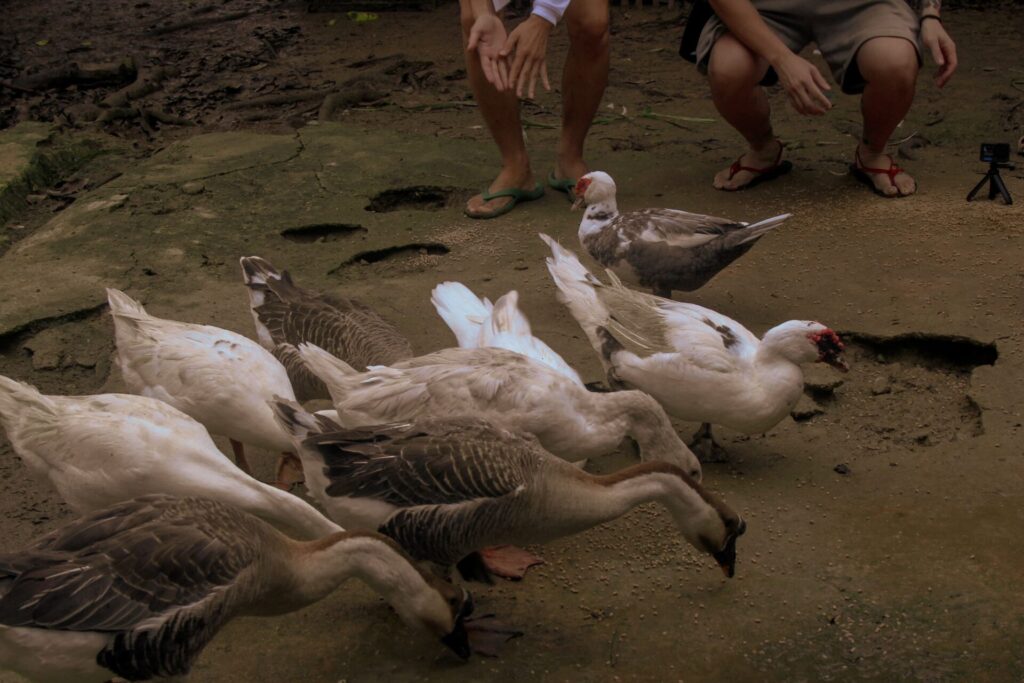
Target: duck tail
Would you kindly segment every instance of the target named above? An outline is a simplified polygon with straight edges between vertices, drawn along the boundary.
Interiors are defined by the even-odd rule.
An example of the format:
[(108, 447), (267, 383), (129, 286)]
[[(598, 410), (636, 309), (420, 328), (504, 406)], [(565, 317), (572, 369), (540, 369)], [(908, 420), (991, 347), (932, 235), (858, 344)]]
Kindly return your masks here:
[(321, 379), (327, 387), (335, 403), (341, 400), (345, 394), (345, 387), (351, 377), (361, 374), (347, 363), (314, 344), (306, 342), (298, 345), (298, 351), (302, 360), (312, 373)]
[(549, 236), (541, 234), (541, 239), (546, 242), (552, 251), (552, 256), (546, 259), (549, 272), (558, 290), (557, 297), (560, 302), (567, 307), (587, 336), (596, 350), (600, 349), (600, 341), (596, 334), (597, 328), (606, 325), (609, 317), (608, 309), (599, 297), (597, 290), (605, 285), (585, 268), (574, 253), (564, 248)]
[(280, 396), (276, 395), (268, 403), (272, 410), (276, 421), (291, 438), (296, 446), (311, 436), (340, 427), (327, 417), (309, 413), (300, 405), (296, 402)]
[(498, 299), (493, 308), (490, 320), (490, 332), (495, 335), (504, 333), (520, 337), (532, 337), (531, 325), (525, 315), (518, 306), (518, 294), (517, 290), (512, 290)]
[(459, 347), (464, 348), (476, 348), (479, 344), (479, 336), (483, 323), (491, 314), (493, 306), (489, 300), (479, 298), (466, 286), (458, 282), (443, 282), (435, 287), (431, 294), (431, 302), (440, 316), (456, 337)]
[(58, 412), (57, 404), (50, 398), (40, 393), (35, 387), (0, 375), (0, 422), (12, 442), (16, 441), (16, 434), (26, 428), (37, 429), (52, 423)]
[(789, 219), (793, 215), (787, 213), (763, 220), (749, 225), (733, 233), (738, 239), (735, 244), (737, 246), (755, 241), (759, 239), (768, 232), (774, 229)]
[(106, 290), (108, 302), (111, 312), (115, 319), (140, 320), (148, 319), (151, 317), (140, 303), (133, 299), (123, 292), (117, 289), (107, 288)]

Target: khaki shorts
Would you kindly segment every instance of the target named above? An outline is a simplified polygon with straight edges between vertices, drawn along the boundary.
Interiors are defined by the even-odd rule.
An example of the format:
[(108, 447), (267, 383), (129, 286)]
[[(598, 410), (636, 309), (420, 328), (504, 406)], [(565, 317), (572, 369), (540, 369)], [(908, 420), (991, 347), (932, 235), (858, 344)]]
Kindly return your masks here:
[[(870, 39), (880, 37), (903, 37), (913, 44), (921, 64), (921, 48), (919, 40), (919, 19), (905, 0), (751, 0), (753, 4), (767, 24), (793, 52), (798, 53), (812, 42), (816, 43), (832, 72), (833, 76), (844, 92), (852, 94), (862, 92), (865, 84), (854, 59), (861, 46)], [(714, 43), (729, 30), (717, 16), (711, 16), (701, 33), (696, 52), (698, 68), (705, 74)], [(762, 84), (772, 86), (779, 78), (770, 68)]]

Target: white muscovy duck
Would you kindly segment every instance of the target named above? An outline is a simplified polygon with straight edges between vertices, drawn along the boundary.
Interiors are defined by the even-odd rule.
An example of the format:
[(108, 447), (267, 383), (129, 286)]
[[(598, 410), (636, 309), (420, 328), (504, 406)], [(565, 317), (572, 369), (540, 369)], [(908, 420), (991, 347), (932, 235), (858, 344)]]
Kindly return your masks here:
[[(449, 567), (455, 564), (466, 579), (490, 580), (488, 570), (507, 566), (501, 559), (509, 544), (544, 543), (616, 519), (638, 505), (655, 501), (667, 508), (685, 540), (701, 551), (712, 555), (729, 578), (734, 574), (736, 540), (746, 528), (740, 516), (702, 487), (685, 470), (666, 462), (644, 462), (603, 477), (589, 474), (550, 454), (531, 435), (505, 430), (479, 418), (451, 416), (345, 430), (325, 418), (312, 416), (292, 401), (275, 400), (275, 414), (292, 435), (309, 476), (311, 491), (332, 517), (349, 528), (379, 531), (394, 539), (414, 557)], [(501, 575), (521, 578), (528, 561), (518, 574), (499, 571)]]
[(464, 659), (471, 653), (464, 620), (473, 607), (469, 594), (416, 567), (394, 541), (375, 533), (340, 531), (314, 541), (301, 542), (288, 538), (264, 522), (229, 505), (207, 499), (151, 495), (120, 503), (67, 523), (21, 550), (0, 554), (0, 669), (12, 670), (33, 681), (52, 683), (101, 683), (116, 678), (132, 681), (184, 680), (198, 657), (226, 623), (239, 616), (270, 616), (296, 611), (325, 597), (350, 577), (359, 578), (384, 597), (406, 623), (434, 636)]
[(395, 325), (368, 306), (354, 299), (322, 293), (297, 286), (287, 271), (279, 271), (266, 260), (256, 256), (240, 258), (244, 281), (249, 293), (250, 305), (259, 343), (276, 357), (286, 368), (298, 400), (329, 399), (330, 395), (321, 381), (310, 373), (299, 357), (295, 347), (302, 342), (313, 342), (362, 371), (369, 365), (387, 365), (413, 355), (410, 343)]
[(699, 305), (673, 301), (628, 289), (609, 271), (611, 282), (605, 285), (583, 267), (576, 255), (545, 235), (540, 236), (553, 249), (547, 265), (563, 302), (580, 325), (604, 363), (611, 384), (644, 390), (656, 399), (671, 415), (683, 420), (703, 423), (690, 446), (706, 460), (720, 459), (725, 453), (711, 436), (712, 423), (750, 434), (765, 432), (787, 416), (804, 391), (802, 364), (821, 361), (845, 372), (848, 368), (842, 357), (843, 345), (835, 331), (815, 321), (791, 320), (769, 330), (761, 340), (736, 321)]
[(439, 315), (455, 335), (460, 348), (502, 348), (522, 354), (547, 365), (582, 386), (583, 382), (578, 374), (561, 356), (533, 334), (529, 321), (518, 307), (518, 293), (513, 289), (501, 297), (493, 305), (488, 298), (479, 298), (466, 286), (457, 282), (445, 282), (436, 286), (432, 292), (431, 301)]
[(312, 540), (343, 530), (297, 496), (258, 481), (236, 467), (223, 455), (202, 425), (166, 402), (143, 396), (119, 394), (84, 396), (45, 396), (31, 386), (0, 375), (0, 421), (15, 451), (32, 473), (49, 481), (68, 505), (80, 515), (143, 495), (158, 494), (205, 497), (227, 503), (258, 517), (298, 540)]
[(607, 173), (596, 171), (582, 176), (575, 187), (576, 202), (587, 205), (578, 233), (581, 245), (602, 266), (612, 270), (623, 280), (651, 288), (656, 295), (671, 299), (672, 290), (691, 291), (699, 289), (724, 268), (751, 249), (762, 236), (788, 219), (792, 215), (784, 214), (751, 224), (673, 209), (644, 209), (622, 213), (617, 208), (615, 183)]
[(107, 289), (108, 300), (114, 321), (118, 364), (129, 392), (163, 400), (201, 423), (212, 433), (229, 438), (238, 464), (246, 473), (252, 473), (244, 453), (245, 444), (283, 454), (277, 466), (277, 484), (284, 488), (302, 480), (298, 459), (289, 452), (291, 441), (274, 420), (268, 403), (275, 395), (295, 399), (286, 370), (270, 352), (246, 337), (217, 327), (161, 319), (148, 314), (140, 303), (118, 290)]

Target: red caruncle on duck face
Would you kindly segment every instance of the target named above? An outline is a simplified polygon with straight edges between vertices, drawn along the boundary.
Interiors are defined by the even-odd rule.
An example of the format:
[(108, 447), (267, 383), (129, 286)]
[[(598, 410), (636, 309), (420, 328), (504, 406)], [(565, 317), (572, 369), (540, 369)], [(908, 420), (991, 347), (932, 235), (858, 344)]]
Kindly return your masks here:
[(808, 337), (817, 348), (819, 353), (818, 361), (823, 362), (840, 371), (845, 372), (849, 370), (849, 366), (842, 356), (845, 347), (838, 334), (826, 327), (825, 329), (809, 334)]
[(593, 180), (584, 176), (579, 179), (574, 189), (574, 193), (577, 198), (583, 198), (585, 194), (587, 189)]

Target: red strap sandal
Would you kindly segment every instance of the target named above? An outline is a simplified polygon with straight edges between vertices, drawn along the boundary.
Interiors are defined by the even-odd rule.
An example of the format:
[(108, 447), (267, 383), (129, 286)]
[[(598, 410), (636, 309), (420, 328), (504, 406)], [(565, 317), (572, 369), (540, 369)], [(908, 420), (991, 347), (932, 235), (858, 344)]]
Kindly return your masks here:
[(771, 180), (786, 174), (792, 170), (792, 164), (789, 160), (782, 161), (783, 147), (780, 143), (777, 155), (772, 165), (764, 168), (758, 168), (742, 165), (742, 155), (730, 166), (728, 178), (730, 181), (739, 171), (745, 171), (756, 174), (748, 183), (732, 190), (722, 189), (729, 191), (737, 191), (752, 188), (763, 182)]
[[(866, 167), (861, 160), (858, 146), (855, 152), (855, 162), (850, 165), (850, 172), (855, 178), (869, 187), (879, 196), (887, 198), (903, 197), (908, 195), (901, 192), (895, 182), (895, 177), (905, 170), (897, 165), (891, 155), (886, 155), (890, 162), (889, 168), (878, 168)], [(887, 194), (877, 187), (870, 176), (873, 175), (887, 175), (891, 184), (897, 191), (893, 194)]]

